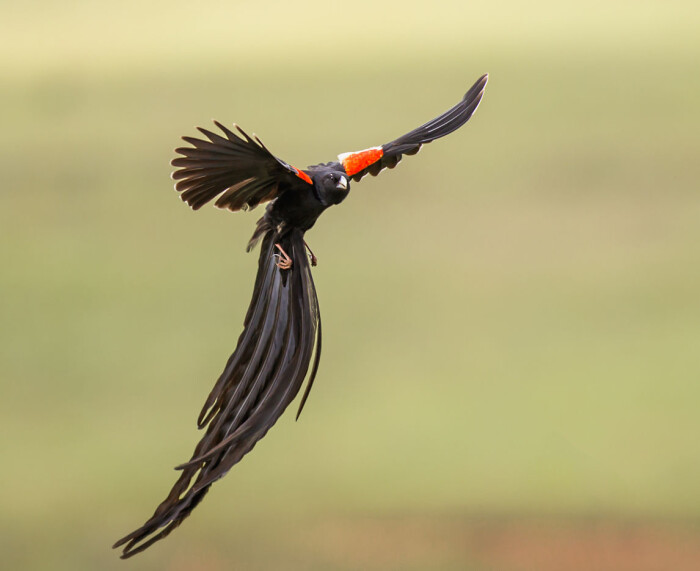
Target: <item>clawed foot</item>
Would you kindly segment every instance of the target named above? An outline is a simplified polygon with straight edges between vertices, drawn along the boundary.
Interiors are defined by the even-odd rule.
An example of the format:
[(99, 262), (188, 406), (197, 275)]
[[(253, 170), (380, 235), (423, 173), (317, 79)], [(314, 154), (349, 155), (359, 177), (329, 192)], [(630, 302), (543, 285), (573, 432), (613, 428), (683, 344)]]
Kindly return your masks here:
[(310, 257), (311, 264), (313, 267), (317, 266), (318, 260), (306, 242), (304, 242), (305, 246), (309, 253)]
[(283, 270), (287, 270), (291, 268), (292, 264), (292, 260), (279, 243), (274, 244), (280, 252), (280, 254), (277, 254), (278, 260), (276, 264), (277, 267)]

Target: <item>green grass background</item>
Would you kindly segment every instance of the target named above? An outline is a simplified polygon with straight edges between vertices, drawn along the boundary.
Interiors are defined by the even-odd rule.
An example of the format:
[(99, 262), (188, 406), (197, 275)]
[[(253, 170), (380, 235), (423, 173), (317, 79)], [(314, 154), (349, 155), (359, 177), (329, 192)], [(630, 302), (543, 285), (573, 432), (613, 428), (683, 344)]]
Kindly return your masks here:
[[(576, 7), (552, 1), (327, 3), (311, 2), (10, 2), (0, 20), (1, 109), (0, 398), (2, 481), (0, 488), (0, 550), (9, 569), (387, 569), (466, 568), (458, 537), (434, 559), (361, 557), (343, 522), (398, 520), (534, 515), (668, 521), (695, 526), (700, 515), (700, 10), (694, 1), (591, 1)], [(198, 437), (193, 421), (236, 342), (250, 295), (257, 259), (243, 250), (258, 213), (233, 215), (208, 207), (195, 214), (180, 202), (168, 177), (177, 139), (214, 118), (256, 132), (272, 151), (298, 167), (335, 158), (336, 154), (387, 142), (450, 107), (481, 73), (492, 74), (482, 106), (468, 126), (376, 178), (353, 185), (348, 201), (326, 213), (307, 237), (321, 263), (314, 273), (324, 319), (324, 352), (319, 377), (299, 423), (289, 413), (169, 540), (125, 565), (108, 546), (149, 516), (176, 478), (170, 467), (188, 458)]]

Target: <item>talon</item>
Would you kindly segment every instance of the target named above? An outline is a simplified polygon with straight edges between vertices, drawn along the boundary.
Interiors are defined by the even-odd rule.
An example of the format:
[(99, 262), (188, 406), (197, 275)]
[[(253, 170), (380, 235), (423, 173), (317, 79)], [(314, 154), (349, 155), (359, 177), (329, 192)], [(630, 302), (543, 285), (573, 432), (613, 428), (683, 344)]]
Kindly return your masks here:
[(281, 253), (276, 255), (279, 260), (276, 264), (277, 267), (283, 270), (289, 270), (292, 265), (292, 260), (279, 243), (276, 243), (275, 245)]
[(318, 260), (317, 258), (306, 242), (304, 241), (305, 246), (310, 256), (311, 264), (313, 267), (317, 266)]

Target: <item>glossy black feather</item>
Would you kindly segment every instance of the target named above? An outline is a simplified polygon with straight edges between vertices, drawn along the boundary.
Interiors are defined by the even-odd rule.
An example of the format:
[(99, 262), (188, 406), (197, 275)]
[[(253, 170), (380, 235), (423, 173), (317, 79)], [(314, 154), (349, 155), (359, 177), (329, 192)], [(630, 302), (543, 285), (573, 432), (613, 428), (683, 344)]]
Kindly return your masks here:
[[(206, 432), (196, 447), (190, 461), (178, 467), (183, 471), (167, 498), (160, 504), (151, 518), (141, 527), (118, 541), (113, 547), (123, 546), (122, 558), (132, 557), (166, 536), (186, 518), (207, 492), (212, 483), (227, 473), (268, 431), (298, 393), (311, 365), (310, 384), (317, 371), (320, 346), (321, 326), (316, 293), (301, 231), (292, 231), (282, 237), (271, 231), (263, 239), (254, 293), (244, 322), (244, 328), (234, 352), (206, 401), (198, 422), (200, 428), (206, 426)], [(293, 272), (277, 268), (276, 242), (280, 243), (293, 260)], [(317, 357), (311, 366), (315, 344)]]
[(195, 210), (219, 196), (215, 206), (235, 211), (251, 209), (263, 202), (274, 199), (284, 189), (308, 184), (297, 176), (298, 171), (272, 154), (257, 137), (251, 137), (237, 125), (238, 135), (215, 120), (216, 126), (224, 133), (225, 137), (203, 128), (197, 128), (207, 138), (182, 137), (191, 146), (177, 148), (176, 152), (181, 155), (170, 163), (178, 169), (173, 174), (176, 190), (181, 192), (181, 198)]
[(488, 79), (488, 74), (483, 74), (466, 93), (461, 101), (443, 114), (400, 137), (382, 146), (383, 155), (378, 161), (351, 175), (352, 180), (359, 181), (367, 174), (375, 176), (385, 168), (394, 168), (404, 155), (412, 155), (417, 153), (423, 145), (454, 132), (469, 120), (480, 104)]

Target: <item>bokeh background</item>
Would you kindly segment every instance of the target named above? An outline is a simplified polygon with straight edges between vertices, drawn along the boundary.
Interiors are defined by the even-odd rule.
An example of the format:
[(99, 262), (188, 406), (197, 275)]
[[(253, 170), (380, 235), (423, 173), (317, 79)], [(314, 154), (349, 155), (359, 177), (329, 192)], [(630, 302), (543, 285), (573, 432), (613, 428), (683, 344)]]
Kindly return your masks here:
[[(26, 0), (3, 5), (0, 23), (1, 110), (0, 431), (0, 552), (6, 569), (256, 569), (635, 570), (700, 568), (700, 11), (697, 1), (517, 1), (351, 2), (136, 1), (108, 2)], [(169, 162), (181, 136), (215, 119), (256, 132), (273, 152), (299, 167), (390, 140), (449, 108), (483, 71), (492, 74), (484, 101), (468, 126), (376, 178), (354, 185), (348, 201), (326, 213), (307, 238), (321, 261), (315, 273), (324, 320), (324, 354), (318, 379), (299, 423), (288, 413), (246, 459), (217, 485), (181, 530), (126, 564), (109, 545), (149, 517), (176, 477), (171, 467), (188, 458), (197, 439), (195, 416), (237, 340), (252, 288), (257, 256), (243, 253), (258, 213), (233, 215), (209, 207), (193, 214), (172, 190)]]

